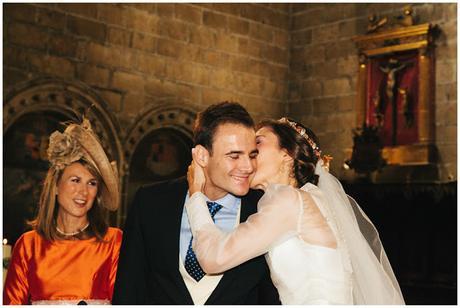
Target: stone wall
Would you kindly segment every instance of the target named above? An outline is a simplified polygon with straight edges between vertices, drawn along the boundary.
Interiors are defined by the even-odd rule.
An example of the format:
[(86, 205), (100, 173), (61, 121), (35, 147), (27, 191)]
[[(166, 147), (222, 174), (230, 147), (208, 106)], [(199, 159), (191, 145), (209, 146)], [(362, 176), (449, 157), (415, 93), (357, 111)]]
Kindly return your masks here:
[(77, 4), (4, 4), (4, 93), (8, 93), (12, 87), (22, 82), (40, 77), (49, 76), (71, 81), (80, 81), (90, 86), (108, 103), (123, 127), (131, 126), (143, 111), (154, 104), (169, 103), (189, 105), (198, 110), (212, 103), (224, 100), (240, 101), (257, 119), (284, 114), (288, 68), (289, 44), (289, 4), (99, 4), (81, 3)]
[[(358, 65), (357, 49), (351, 39), (352, 37), (365, 34), (367, 26), (367, 17), (372, 13), (390, 17), (400, 15), (405, 4), (388, 4), (380, 3), (360, 4), (349, 3), (345, 4), (293, 4), (291, 10), (291, 49), (288, 101), (289, 114), (310, 126), (319, 135), (325, 152), (333, 155), (332, 170), (342, 178), (352, 174), (341, 167), (347, 157), (346, 153), (352, 146), (352, 130), (355, 126)], [(443, 181), (452, 181), (457, 179), (457, 80), (456, 76), (457, 46), (457, 5), (453, 3), (443, 4), (413, 4), (414, 12), (418, 19), (418, 23), (428, 23), (437, 24), (440, 28), (441, 34), (436, 41), (436, 96), (435, 100), (436, 116), (436, 144), (439, 151), (440, 164), (438, 165), (439, 179)]]
[[(313, 128), (320, 136), (325, 153), (333, 154), (332, 169), (341, 179), (348, 176), (341, 166), (352, 144), (352, 129), (355, 124), (355, 109), (358, 61), (356, 48), (350, 39), (365, 32), (368, 15), (374, 11), (386, 16), (399, 14), (403, 5), (378, 3), (364, 4), (345, 3), (339, 4), (298, 3), (242, 4), (100, 4), (90, 3), (68, 4), (11, 4), (4, 4), (3, 24), (4, 28), (3, 90), (4, 96), (20, 85), (40, 77), (53, 77), (72, 82), (80, 82), (91, 87), (110, 107), (122, 127), (121, 139), (145, 111), (155, 105), (173, 103), (199, 110), (212, 103), (224, 100), (236, 100), (245, 105), (256, 120), (288, 114)], [(442, 32), (437, 41), (436, 56), (436, 144), (440, 153), (439, 173), (442, 181), (456, 180), (457, 155), (456, 150), (457, 105), (456, 54), (457, 37), (456, 4), (413, 4), (420, 23), (430, 22), (439, 25)]]

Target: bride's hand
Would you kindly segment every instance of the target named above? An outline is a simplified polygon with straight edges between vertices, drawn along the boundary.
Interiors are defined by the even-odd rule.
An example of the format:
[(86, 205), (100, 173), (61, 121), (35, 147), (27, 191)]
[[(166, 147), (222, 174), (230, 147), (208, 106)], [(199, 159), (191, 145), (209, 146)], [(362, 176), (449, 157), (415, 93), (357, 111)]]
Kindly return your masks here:
[(187, 177), (189, 187), (190, 197), (194, 193), (198, 191), (199, 191), (203, 192), (206, 181), (206, 180), (203, 168), (196, 163), (194, 155), (194, 149), (192, 149), (192, 156), (194, 157), (191, 163), (188, 168)]

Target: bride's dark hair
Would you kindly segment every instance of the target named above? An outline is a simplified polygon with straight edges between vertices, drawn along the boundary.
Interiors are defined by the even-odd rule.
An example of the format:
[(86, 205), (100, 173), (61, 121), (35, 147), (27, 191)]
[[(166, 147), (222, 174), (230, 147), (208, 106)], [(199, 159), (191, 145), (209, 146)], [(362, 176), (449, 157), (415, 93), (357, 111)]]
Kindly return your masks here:
[(312, 130), (295, 121), (294, 123), (298, 129), (303, 128), (310, 139), (316, 144), (317, 148), (314, 150), (305, 137), (301, 135), (298, 131), (287, 122), (278, 120), (263, 120), (257, 125), (257, 129), (264, 127), (268, 128), (277, 136), (279, 145), (281, 149), (285, 149), (289, 155), (293, 158), (293, 175), (297, 182), (297, 187), (301, 187), (307, 183), (311, 183), (317, 185), (319, 177), (315, 172), (316, 164), (319, 158), (317, 154), (317, 150), (320, 147), (319, 140)]

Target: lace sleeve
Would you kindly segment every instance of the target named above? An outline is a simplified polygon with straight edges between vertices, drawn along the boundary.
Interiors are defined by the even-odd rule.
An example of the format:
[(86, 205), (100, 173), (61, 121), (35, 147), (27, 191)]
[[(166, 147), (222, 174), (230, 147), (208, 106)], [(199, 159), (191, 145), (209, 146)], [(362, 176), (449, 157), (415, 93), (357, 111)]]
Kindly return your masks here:
[(195, 193), (186, 204), (187, 211), (193, 235), (193, 249), (203, 270), (207, 273), (219, 273), (236, 266), (252, 258), (266, 253), (272, 245), (288, 237), (296, 234), (297, 224), (301, 201), (297, 191), (289, 186), (270, 187), (259, 201), (257, 213), (250, 216), (246, 222), (239, 224), (237, 228), (230, 233), (225, 233), (215, 226), (207, 208), (206, 202), (203, 194)]

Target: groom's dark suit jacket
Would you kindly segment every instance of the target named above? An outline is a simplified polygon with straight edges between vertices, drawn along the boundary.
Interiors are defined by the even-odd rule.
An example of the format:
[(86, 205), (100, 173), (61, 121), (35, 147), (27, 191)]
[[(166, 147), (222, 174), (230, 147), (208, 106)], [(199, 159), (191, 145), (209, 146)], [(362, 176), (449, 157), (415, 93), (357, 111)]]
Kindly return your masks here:
[[(185, 178), (146, 186), (139, 189), (129, 212), (125, 225), (112, 304), (193, 304), (191, 297), (179, 271), (179, 242), (182, 212), (188, 187)], [(268, 268), (263, 256), (259, 256), (225, 272), (217, 287), (210, 296), (205, 304), (279, 304), (278, 294), (271, 281)], [(260, 194), (255, 191), (250, 191), (247, 196), (242, 198), (240, 221), (244, 221), (252, 214), (256, 212), (256, 207)]]

